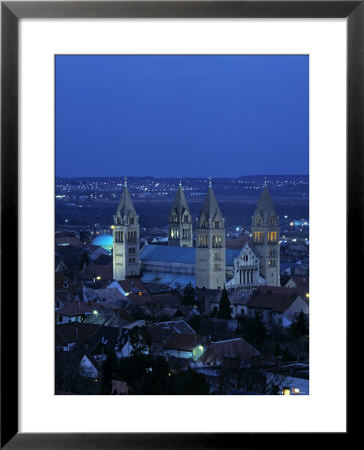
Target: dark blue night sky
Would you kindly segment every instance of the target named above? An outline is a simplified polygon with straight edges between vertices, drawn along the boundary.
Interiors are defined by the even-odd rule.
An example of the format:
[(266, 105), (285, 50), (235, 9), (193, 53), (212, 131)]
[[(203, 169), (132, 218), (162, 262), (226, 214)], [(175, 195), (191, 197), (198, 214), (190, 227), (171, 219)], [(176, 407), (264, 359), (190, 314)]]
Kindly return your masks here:
[(207, 177), (231, 177), (243, 175), (276, 174), (309, 174), (309, 56), (217, 56), (56, 56), (56, 177), (106, 176)]

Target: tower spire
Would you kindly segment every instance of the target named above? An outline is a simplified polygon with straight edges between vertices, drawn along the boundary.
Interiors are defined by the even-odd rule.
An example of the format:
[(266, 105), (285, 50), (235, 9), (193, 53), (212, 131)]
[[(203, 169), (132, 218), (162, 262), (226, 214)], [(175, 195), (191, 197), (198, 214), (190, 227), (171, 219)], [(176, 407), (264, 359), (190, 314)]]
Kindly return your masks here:
[(139, 276), (140, 272), (139, 249), (140, 251), (139, 228), (139, 217), (134, 207), (127, 185), (127, 178), (124, 176), (124, 185), (114, 218), (113, 237), (113, 278), (118, 281), (130, 276)]
[(193, 247), (192, 234), (192, 216), (183, 191), (182, 185), (180, 180), (179, 186), (169, 213), (168, 220), (168, 245), (176, 246)]
[(209, 176), (209, 187), (199, 216), (197, 220), (196, 229), (196, 287), (200, 288), (215, 289), (223, 289), (226, 279), (226, 262), (225, 231), (224, 218), (223, 218), (212, 187), (211, 179)]
[(269, 190), (266, 184), (266, 176), (265, 178), (265, 184), (255, 210), (252, 220), (252, 225), (251, 229), (255, 247), (260, 257), (260, 270), (261, 274), (266, 280), (268, 286), (280, 286), (280, 257), (279, 234), (280, 229), (279, 224), (279, 219), (270, 195)]
[(214, 221), (213, 220), (217, 215), (222, 218), (220, 219), (223, 220), (222, 215), (218, 204), (212, 187), (211, 180), (209, 183), (209, 188), (206, 195), (200, 214), (199, 219), (200, 220), (203, 213), (206, 220)]

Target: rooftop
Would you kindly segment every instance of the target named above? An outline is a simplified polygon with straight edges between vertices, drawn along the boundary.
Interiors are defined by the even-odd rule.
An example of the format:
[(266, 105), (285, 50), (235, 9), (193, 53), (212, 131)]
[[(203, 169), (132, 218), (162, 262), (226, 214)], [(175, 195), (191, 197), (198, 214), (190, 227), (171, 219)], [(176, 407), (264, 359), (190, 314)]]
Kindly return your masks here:
[[(141, 262), (162, 262), (177, 263), (195, 265), (196, 257), (196, 249), (193, 247), (162, 246), (161, 246), (151, 244), (146, 246), (141, 250), (140, 257)], [(226, 266), (233, 266), (234, 259), (239, 255), (241, 248), (239, 249), (226, 249)]]
[(248, 302), (247, 307), (252, 308), (268, 309), (276, 312), (283, 312), (287, 310), (298, 297), (297, 289), (283, 287), (261, 286), (253, 293), (252, 299)]

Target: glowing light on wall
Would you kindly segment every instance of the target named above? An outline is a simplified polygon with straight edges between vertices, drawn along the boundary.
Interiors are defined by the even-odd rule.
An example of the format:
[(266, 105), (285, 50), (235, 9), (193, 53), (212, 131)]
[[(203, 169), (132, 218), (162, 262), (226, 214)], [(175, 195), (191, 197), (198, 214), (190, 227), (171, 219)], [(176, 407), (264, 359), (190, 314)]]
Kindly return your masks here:
[(195, 361), (201, 357), (205, 350), (203, 346), (201, 345), (199, 345), (195, 347), (192, 352), (192, 357), (194, 361)]

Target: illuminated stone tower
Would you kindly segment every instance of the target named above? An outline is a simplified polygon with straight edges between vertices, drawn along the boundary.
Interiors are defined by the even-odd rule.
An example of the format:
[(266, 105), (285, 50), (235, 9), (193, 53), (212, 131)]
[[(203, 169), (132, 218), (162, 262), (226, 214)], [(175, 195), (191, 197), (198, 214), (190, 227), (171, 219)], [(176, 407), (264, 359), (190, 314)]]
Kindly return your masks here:
[(192, 216), (183, 191), (182, 187), (180, 183), (173, 203), (169, 214), (168, 223), (168, 246), (193, 247), (192, 236)]
[(280, 258), (279, 235), (279, 219), (270, 196), (267, 186), (265, 185), (252, 218), (252, 232), (254, 244), (260, 256), (260, 273), (267, 281), (267, 285), (274, 286), (280, 286)]
[(139, 240), (139, 225), (138, 221), (139, 217), (136, 212), (127, 187), (127, 183), (125, 178), (124, 188), (117, 208), (116, 213), (113, 217), (114, 221), (113, 230), (113, 278), (116, 280), (123, 280), (127, 277), (132, 276), (138, 276), (140, 272), (139, 251), (140, 247)]
[(200, 214), (197, 220), (196, 235), (196, 287), (200, 288), (215, 289), (223, 289), (226, 279), (225, 233), (224, 219), (218, 205), (210, 182), (207, 194)]

